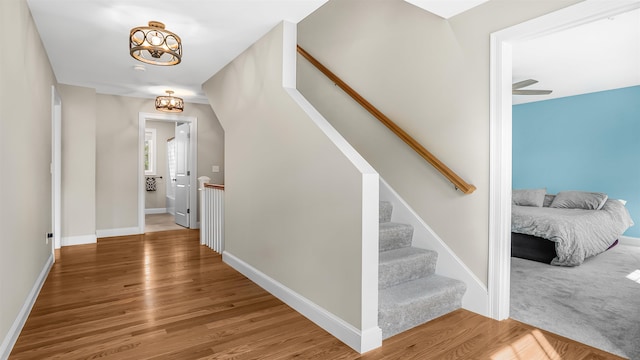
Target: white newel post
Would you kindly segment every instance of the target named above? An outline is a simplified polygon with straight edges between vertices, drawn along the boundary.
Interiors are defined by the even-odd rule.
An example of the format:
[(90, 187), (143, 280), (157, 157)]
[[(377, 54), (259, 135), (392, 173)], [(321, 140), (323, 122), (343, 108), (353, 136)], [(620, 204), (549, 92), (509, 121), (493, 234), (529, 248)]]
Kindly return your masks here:
[(209, 220), (210, 218), (206, 204), (206, 191), (205, 184), (212, 180), (206, 176), (202, 176), (198, 178), (199, 185), (198, 189), (200, 193), (200, 215), (201, 219), (200, 234), (200, 242), (202, 246), (206, 244), (207, 235), (210, 230), (211, 224)]

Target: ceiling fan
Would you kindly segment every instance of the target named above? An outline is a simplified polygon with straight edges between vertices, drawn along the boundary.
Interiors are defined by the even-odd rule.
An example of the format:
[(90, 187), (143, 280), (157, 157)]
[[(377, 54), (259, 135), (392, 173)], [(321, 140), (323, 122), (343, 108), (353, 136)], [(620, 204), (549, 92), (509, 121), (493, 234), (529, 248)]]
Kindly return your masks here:
[(534, 84), (539, 81), (532, 79), (528, 79), (512, 84), (512, 95), (545, 95), (550, 94), (553, 90), (543, 90), (521, 89)]

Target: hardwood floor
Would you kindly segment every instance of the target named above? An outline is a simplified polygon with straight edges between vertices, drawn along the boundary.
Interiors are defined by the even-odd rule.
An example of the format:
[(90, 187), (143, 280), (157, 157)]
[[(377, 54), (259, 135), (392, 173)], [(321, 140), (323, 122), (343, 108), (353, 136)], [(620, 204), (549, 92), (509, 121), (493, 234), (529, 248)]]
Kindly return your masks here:
[(200, 244), (197, 230), (178, 230), (134, 236), (99, 239), (97, 244), (75, 246), (62, 248), (10, 357), (17, 359), (291, 359), (514, 359), (616, 359), (620, 358), (512, 320), (498, 322), (464, 310), (459, 310), (385, 341), (382, 348), (360, 355), (222, 262), (220, 256)]

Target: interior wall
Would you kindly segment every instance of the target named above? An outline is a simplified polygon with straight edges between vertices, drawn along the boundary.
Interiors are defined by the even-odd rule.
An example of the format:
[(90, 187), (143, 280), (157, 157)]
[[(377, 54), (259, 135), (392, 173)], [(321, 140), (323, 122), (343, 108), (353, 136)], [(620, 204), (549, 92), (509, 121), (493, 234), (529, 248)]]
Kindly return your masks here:
[[(138, 167), (138, 120), (139, 112), (156, 112), (153, 99), (136, 98), (102, 94), (98, 94), (96, 104), (97, 115), (96, 138), (96, 226), (98, 230), (130, 229), (138, 226)], [(224, 183), (224, 133), (210, 105), (185, 103), (185, 109), (182, 115), (198, 117), (198, 169), (197, 176), (209, 176), (214, 182)], [(213, 165), (220, 165), (220, 172), (214, 174), (211, 170)]]
[(146, 129), (156, 129), (156, 167), (155, 176), (160, 176), (163, 178), (156, 178), (157, 187), (156, 191), (146, 191), (145, 196), (145, 209), (155, 209), (166, 208), (166, 187), (170, 182), (167, 165), (167, 140), (175, 136), (175, 122), (153, 121), (146, 121)]
[[(206, 82), (203, 87), (225, 130), (226, 183), (225, 188), (225, 254), (230, 254), (358, 329), (362, 329), (364, 314), (362, 293), (364, 276), (362, 258), (371, 254), (363, 253), (363, 241), (372, 241), (373, 255), (377, 255), (377, 238), (363, 239), (363, 174), (293, 100), (283, 87), (283, 24), (275, 28)], [(377, 272), (365, 276), (377, 276)]]
[(61, 197), (62, 244), (73, 242), (73, 238), (81, 237), (87, 241), (95, 241), (96, 233), (96, 224), (95, 220), (96, 208), (95, 196), (96, 180), (95, 176), (96, 136), (96, 93), (94, 89), (76, 86), (60, 85), (58, 89), (63, 103), (62, 112), (62, 168)]
[(434, 230), (475, 274), (486, 285), (488, 266), (489, 154), (489, 38), (491, 33), (578, 2), (574, 0), (547, 2), (517, 1), (490, 1), (450, 19), (445, 20), (401, 0), (332, 0), (302, 21), (298, 26), (299, 44), (395, 122), (464, 179), (478, 188), (472, 195), (465, 195), (455, 190), (448, 181), (393, 134), (345, 95), (302, 58), (298, 58), (298, 88), (303, 94), (373, 166), (380, 174)]
[(0, 249), (0, 358), (7, 354), (10, 338), (17, 334), (10, 333), (11, 328), (18, 317), (21, 309), (52, 253), (51, 241), (45, 244), (45, 233), (52, 231), (51, 216), (51, 109), (52, 85), (56, 85), (56, 80), (25, 0), (2, 0), (0, 4), (0, 32), (5, 35), (0, 37), (0, 164), (2, 168), (0, 179)]
[[(627, 208), (636, 224), (640, 224), (640, 167), (634, 165), (640, 163), (640, 90), (640, 86), (625, 88), (517, 105), (513, 107), (513, 188), (546, 188), (551, 195), (567, 189), (608, 193), (609, 197), (627, 200)], [(636, 225), (624, 232), (626, 236), (640, 237), (640, 226)]]

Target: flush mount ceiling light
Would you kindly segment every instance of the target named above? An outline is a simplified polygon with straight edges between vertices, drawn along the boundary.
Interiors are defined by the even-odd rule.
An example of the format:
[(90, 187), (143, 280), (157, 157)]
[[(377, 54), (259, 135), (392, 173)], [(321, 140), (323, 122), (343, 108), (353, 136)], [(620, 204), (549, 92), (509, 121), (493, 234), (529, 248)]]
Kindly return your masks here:
[(168, 95), (164, 96), (160, 96), (156, 97), (155, 106), (156, 110), (166, 112), (182, 112), (184, 109), (184, 103), (183, 99), (178, 97), (172, 96), (174, 92), (170, 90), (165, 91)]
[(181, 62), (182, 50), (182, 46), (180, 37), (173, 33), (165, 29), (165, 24), (155, 21), (149, 21), (148, 26), (136, 27), (130, 30), (130, 55), (136, 59), (145, 63), (164, 66), (175, 65)]

